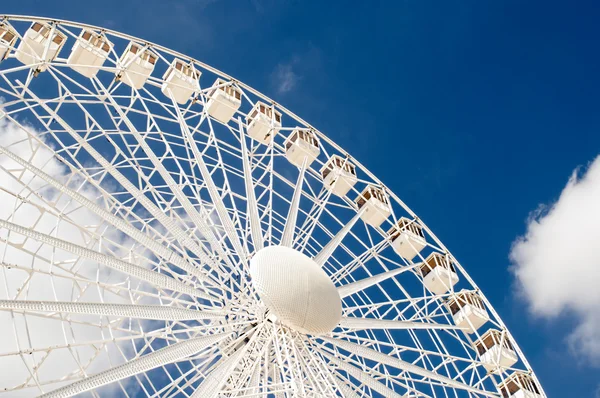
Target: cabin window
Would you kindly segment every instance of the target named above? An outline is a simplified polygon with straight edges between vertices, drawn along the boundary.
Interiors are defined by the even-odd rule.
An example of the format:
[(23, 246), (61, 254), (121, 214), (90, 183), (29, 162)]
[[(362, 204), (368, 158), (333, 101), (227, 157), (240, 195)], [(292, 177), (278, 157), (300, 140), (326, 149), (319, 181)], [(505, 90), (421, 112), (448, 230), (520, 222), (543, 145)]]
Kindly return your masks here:
[(89, 31), (85, 31), (82, 36), (83, 39), (87, 41), (89, 41), (91, 37), (91, 33)]
[(182, 70), (182, 66), (181, 63), (177, 62), (176, 61), (175, 68), (180, 71)]
[(449, 304), (449, 308), (452, 315), (454, 315), (459, 312), (461, 308), (456, 300), (452, 300)]
[(37, 22), (33, 24), (32, 29), (37, 32), (40, 32), (41, 28), (42, 30), (42, 25), (39, 23)]
[(281, 115), (279, 113), (275, 113), (275, 118), (276, 122), (281, 123)]
[(55, 35), (52, 41), (57, 44), (60, 45), (62, 42), (63, 41), (63, 37), (57, 34), (58, 35)]
[(138, 47), (136, 45), (132, 45), (130, 49), (130, 52), (133, 54), (137, 54), (138, 50)]
[(149, 55), (148, 58), (148, 62), (153, 65), (154, 65), (156, 61), (156, 57), (152, 55)]
[(102, 50), (107, 53), (110, 51), (110, 47), (108, 43), (105, 42), (102, 46)]
[(15, 35), (12, 32), (8, 31), (6, 31), (3, 36), (4, 40), (8, 41), (6, 42), (10, 42), (14, 39)]
[(520, 387), (514, 380), (509, 380), (505, 385), (501, 387), (503, 398), (508, 398), (518, 391), (519, 391)]

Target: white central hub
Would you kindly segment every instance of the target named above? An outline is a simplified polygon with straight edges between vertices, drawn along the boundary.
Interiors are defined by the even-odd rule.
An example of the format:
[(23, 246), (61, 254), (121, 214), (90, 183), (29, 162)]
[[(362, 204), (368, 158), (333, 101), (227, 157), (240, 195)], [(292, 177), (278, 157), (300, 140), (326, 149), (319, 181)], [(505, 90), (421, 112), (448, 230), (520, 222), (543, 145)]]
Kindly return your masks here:
[(282, 246), (272, 246), (260, 249), (250, 261), (250, 272), (253, 285), (262, 300), (271, 312), (275, 314), (281, 323), (297, 331), (308, 334), (316, 335), (328, 333), (334, 329), (341, 319), (341, 299), (334, 284), (318, 264), (307, 256), (293, 249)]

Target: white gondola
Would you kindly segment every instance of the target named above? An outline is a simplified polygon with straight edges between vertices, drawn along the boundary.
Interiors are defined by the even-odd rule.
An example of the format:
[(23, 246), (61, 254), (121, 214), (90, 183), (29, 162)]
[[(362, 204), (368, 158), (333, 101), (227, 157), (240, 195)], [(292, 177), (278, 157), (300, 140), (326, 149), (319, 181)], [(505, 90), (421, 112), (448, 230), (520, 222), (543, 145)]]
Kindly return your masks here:
[(340, 197), (344, 197), (357, 182), (357, 176), (355, 166), (347, 159), (345, 159), (337, 155), (333, 155), (320, 170), (325, 188), (332, 191), (332, 193)]
[(223, 123), (228, 123), (239, 109), (241, 105), (241, 101), (242, 93), (240, 89), (220, 78), (217, 78), (208, 94), (208, 99), (206, 105), (206, 110), (208, 114), (217, 120)]
[(13, 28), (8, 25), (4, 24), (0, 24), (0, 61), (6, 59), (9, 54), (11, 49), (14, 48), (17, 38), (16, 32)]
[[(66, 41), (66, 35), (59, 31), (55, 24), (54, 26), (47, 23), (34, 22), (24, 35), (16, 51), (16, 58), (22, 63), (26, 65), (34, 65), (43, 62), (49, 62), (55, 60)], [(41, 72), (47, 70), (47, 64), (43, 64), (36, 67), (36, 72)]]
[(73, 47), (67, 63), (72, 69), (89, 78), (94, 77), (102, 66), (108, 57), (113, 45), (107, 38), (100, 34), (89, 30), (83, 30), (79, 36)]
[(310, 166), (318, 156), (320, 152), (319, 142), (314, 132), (307, 129), (295, 128), (292, 132), (286, 139), (284, 143), (286, 154), (286, 158), (293, 164), (301, 168), (305, 158), (306, 160), (306, 167)]
[(175, 58), (163, 76), (164, 81), (160, 90), (168, 97), (172, 97), (178, 104), (185, 104), (195, 93), (199, 91), (199, 80), (201, 73), (195, 69), (192, 63), (187, 64), (183, 61)]
[(391, 246), (396, 253), (407, 260), (412, 261), (417, 254), (419, 254), (426, 245), (426, 240), (423, 232), (423, 228), (415, 221), (402, 216), (398, 221), (397, 224), (388, 231), (388, 235), (391, 240)]
[(119, 66), (121, 70), (118, 77), (123, 83), (138, 90), (142, 88), (152, 73), (155, 67), (158, 58), (157, 55), (147, 48), (134, 42), (130, 42), (119, 60)]
[(391, 208), (387, 196), (383, 190), (373, 185), (368, 185), (363, 191), (355, 200), (355, 202), (360, 210), (365, 207), (361, 215), (361, 219), (366, 223), (376, 228), (380, 226), (391, 214)]
[(469, 333), (473, 333), (486, 323), (490, 318), (483, 302), (477, 292), (466, 290), (464, 289), (452, 296), (447, 300), (446, 305), (452, 315), (455, 325), (462, 328)]
[(425, 286), (431, 293), (438, 295), (446, 293), (457, 283), (459, 279), (454, 267), (448, 256), (437, 252), (432, 252), (426, 259), (419, 269)]
[(281, 120), (282, 114), (271, 106), (268, 105), (258, 100), (252, 109), (246, 119), (247, 127), (247, 132), (250, 137), (264, 144), (269, 144), (277, 134), (282, 125)]
[(515, 364), (519, 360), (508, 338), (507, 334), (495, 329), (488, 329), (478, 340), (474, 342), (474, 346), (478, 351), (481, 361), (488, 372), (495, 371), (503, 368), (507, 368)]
[(509, 376), (502, 382), (498, 384), (498, 388), (501, 392), (504, 398), (542, 398), (539, 387), (532, 377), (525, 373), (519, 372), (515, 372)]

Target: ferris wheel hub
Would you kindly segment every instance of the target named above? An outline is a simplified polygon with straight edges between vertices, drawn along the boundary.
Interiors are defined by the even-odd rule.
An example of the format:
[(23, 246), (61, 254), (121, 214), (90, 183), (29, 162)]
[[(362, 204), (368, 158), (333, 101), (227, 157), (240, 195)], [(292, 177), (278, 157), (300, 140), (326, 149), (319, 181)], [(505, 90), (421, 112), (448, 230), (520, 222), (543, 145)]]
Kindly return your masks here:
[(320, 266), (306, 255), (296, 250), (282, 246), (269, 246), (258, 251), (250, 261), (250, 273), (254, 287), (263, 302), (282, 324), (302, 333), (317, 335), (328, 333), (336, 327), (341, 318), (341, 300), (338, 292), (334, 284)]

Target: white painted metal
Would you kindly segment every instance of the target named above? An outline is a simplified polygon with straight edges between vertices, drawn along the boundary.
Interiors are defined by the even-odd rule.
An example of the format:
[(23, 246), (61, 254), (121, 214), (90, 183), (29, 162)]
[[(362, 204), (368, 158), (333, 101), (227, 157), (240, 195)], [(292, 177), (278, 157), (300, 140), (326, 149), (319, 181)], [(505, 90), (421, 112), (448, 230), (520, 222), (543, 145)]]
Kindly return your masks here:
[(201, 73), (195, 70), (193, 64), (187, 64), (179, 59), (174, 59), (169, 67), (163, 76), (163, 83), (161, 89), (164, 95), (175, 100), (178, 104), (185, 104), (199, 89), (198, 79), (200, 78)]
[(452, 316), (454, 323), (469, 333), (473, 333), (490, 320), (489, 315), (477, 293), (463, 289), (448, 299), (446, 305)]
[(414, 221), (412, 221), (405, 217), (401, 217), (398, 221), (398, 223), (388, 231), (391, 241), (391, 246), (397, 254), (409, 261), (411, 261), (426, 247), (426, 240), (421, 227)]
[(242, 94), (240, 90), (232, 84), (227, 82), (223, 79), (217, 78), (208, 94), (208, 98), (205, 109), (208, 114), (220, 122), (226, 124), (231, 120), (240, 107), (242, 102), (241, 100)]
[(158, 58), (156, 54), (155, 54), (147, 48), (134, 42), (130, 42), (120, 59), (119, 64), (121, 68), (121, 72), (118, 72), (117, 75), (123, 83), (139, 90), (142, 88), (152, 73)]
[[(439, 240), (391, 190), (320, 131), (259, 92), (201, 62), (140, 39), (96, 27), (42, 18), (7, 16), (0, 24), (0, 174), (0, 334), (5, 337), (0, 348), (0, 368), (7, 369), (0, 383), (0, 396), (52, 394), (63, 396), (88, 391), (101, 396), (131, 394), (146, 396), (324, 397), (381, 395), (390, 397), (501, 396), (502, 383), (523, 373), (531, 376), (527, 392), (514, 392), (520, 397), (545, 396), (520, 349), (484, 295)], [(510, 340), (516, 363), (503, 362), (487, 373), (486, 355), (472, 345), (481, 337), (464, 333), (477, 331), (485, 317), (487, 322)], [(50, 29), (36, 38), (63, 37), (76, 42), (66, 59), (54, 44), (29, 46), (27, 33), (35, 22)], [(462, 290), (476, 292), (480, 300), (472, 312), (453, 313), (450, 303)], [(350, 191), (373, 194), (359, 206), (348, 197)], [(199, 76), (215, 83), (208, 90), (200, 90)], [(43, 80), (31, 78), (46, 69)]]
[(66, 35), (59, 31), (57, 31), (55, 26), (48, 23), (44, 23), (34, 22), (22, 38), (16, 51), (16, 58), (22, 63), (29, 66), (36, 66), (36, 70), (41, 71), (46, 70), (47, 66), (45, 62), (54, 60), (66, 42)]
[(292, 132), (286, 139), (284, 143), (286, 154), (286, 158), (293, 164), (300, 168), (305, 161), (308, 168), (317, 158), (320, 152), (319, 144), (315, 134), (310, 130), (295, 128)]
[(281, 112), (266, 104), (258, 100), (246, 118), (247, 128), (247, 132), (250, 137), (264, 144), (268, 144), (272, 142), (274, 138), (278, 133), (282, 125), (281, 122)]
[(108, 57), (113, 46), (105, 37), (93, 31), (87, 30), (83, 30), (76, 41), (67, 60), (67, 64), (73, 69), (86, 77), (91, 78), (95, 76)]
[(86, 391), (92, 390), (97, 388), (156, 368), (162, 366), (179, 361), (196, 354), (205, 349), (217, 343), (228, 335), (225, 333), (209, 336), (199, 337), (175, 343), (171, 345), (132, 360), (126, 363), (60, 388), (43, 395), (40, 397), (47, 398), (56, 398), (71, 397)]
[(458, 282), (459, 278), (455, 271), (452, 263), (448, 256), (433, 251), (424, 261), (420, 268), (420, 272), (423, 277), (423, 283), (428, 290), (434, 294), (439, 295), (446, 293)]
[(356, 174), (355, 165), (347, 159), (342, 158), (338, 155), (333, 155), (321, 169), (320, 171), (323, 178), (323, 184), (325, 188), (332, 191), (336, 195), (342, 197), (346, 195), (358, 181)]
[(391, 214), (391, 208), (386, 194), (380, 188), (370, 185), (369, 184), (355, 200), (359, 209), (363, 210), (361, 216), (364, 222), (376, 228), (380, 226)]
[(4, 60), (9, 54), (15, 43), (17, 39), (17, 34), (14, 29), (13, 29), (8, 25), (0, 24), (0, 61)]

